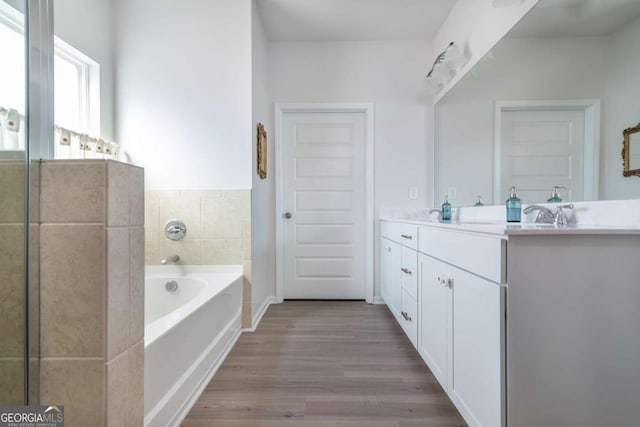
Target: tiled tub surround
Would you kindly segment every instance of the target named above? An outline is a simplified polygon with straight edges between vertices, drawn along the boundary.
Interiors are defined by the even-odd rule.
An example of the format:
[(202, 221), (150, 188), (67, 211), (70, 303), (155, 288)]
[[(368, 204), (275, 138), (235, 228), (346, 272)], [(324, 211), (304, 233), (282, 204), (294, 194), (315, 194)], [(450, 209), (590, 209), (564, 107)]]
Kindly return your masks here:
[(45, 404), (65, 404), (65, 426), (141, 426), (143, 421), (144, 327), (144, 194), (143, 169), (114, 161), (87, 160), (82, 161), (43, 161), (41, 165), (40, 256), (41, 278), (41, 344), (40, 403)]
[(24, 193), (25, 165), (24, 161), (0, 161), (0, 277), (3, 283), (3, 294), (0, 300), (0, 385), (0, 403), (7, 405), (19, 405), (23, 404), (24, 384), (24, 270)]
[[(243, 265), (245, 280), (243, 292), (243, 327), (251, 327), (251, 190), (211, 190), (153, 190), (145, 192), (145, 226), (146, 238), (145, 264), (150, 265), (158, 265), (163, 258), (175, 254), (180, 256), (180, 265)], [(169, 219), (182, 219), (188, 228), (184, 241), (171, 241), (164, 236), (164, 226)]]

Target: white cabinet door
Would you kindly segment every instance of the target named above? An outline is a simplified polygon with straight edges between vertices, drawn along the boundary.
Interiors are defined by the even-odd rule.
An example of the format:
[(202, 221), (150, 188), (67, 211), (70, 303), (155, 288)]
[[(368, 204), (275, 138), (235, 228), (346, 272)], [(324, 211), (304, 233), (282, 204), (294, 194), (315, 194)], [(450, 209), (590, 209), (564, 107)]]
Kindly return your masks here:
[(446, 266), (443, 272), (451, 280), (452, 298), (452, 373), (450, 389), (450, 396), (470, 425), (492, 427), (504, 425), (503, 385), (504, 381), (503, 351), (504, 325), (503, 288), (496, 284), (451, 266)]
[(402, 249), (401, 245), (386, 238), (381, 238), (381, 252), (380, 256), (381, 268), (381, 295), (387, 305), (398, 321), (400, 321), (401, 297), (401, 253)]
[(401, 316), (401, 326), (414, 347), (417, 348), (418, 321), (418, 314), (417, 301), (403, 287), (402, 292), (401, 300), (402, 305)]
[(420, 321), (418, 347), (419, 352), (437, 379), (445, 389), (449, 388), (449, 376), (450, 332), (451, 302), (452, 292), (441, 279), (443, 274), (442, 268), (444, 264), (428, 256), (420, 254), (418, 262), (419, 266), (419, 305)]

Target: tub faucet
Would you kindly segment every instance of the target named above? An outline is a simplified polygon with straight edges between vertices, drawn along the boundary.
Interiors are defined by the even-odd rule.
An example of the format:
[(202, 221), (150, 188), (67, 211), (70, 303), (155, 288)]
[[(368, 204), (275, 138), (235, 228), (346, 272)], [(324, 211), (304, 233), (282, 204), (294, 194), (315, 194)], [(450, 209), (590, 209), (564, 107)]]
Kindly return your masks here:
[(180, 259), (181, 258), (177, 255), (172, 255), (168, 257), (161, 260), (160, 263), (163, 265), (165, 265), (169, 263), (177, 263)]

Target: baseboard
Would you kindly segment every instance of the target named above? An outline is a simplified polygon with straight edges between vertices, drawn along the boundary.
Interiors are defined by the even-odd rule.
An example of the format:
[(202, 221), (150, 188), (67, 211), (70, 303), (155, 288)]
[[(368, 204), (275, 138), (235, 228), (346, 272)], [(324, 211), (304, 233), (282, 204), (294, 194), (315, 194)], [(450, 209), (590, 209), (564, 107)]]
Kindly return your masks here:
[(263, 302), (263, 303), (259, 309), (254, 315), (252, 319), (252, 328), (244, 328), (242, 332), (255, 332), (256, 329), (261, 321), (269, 306), (270, 305), (275, 303), (279, 303), (278, 299), (274, 296), (268, 296)]
[(386, 304), (382, 297), (380, 296), (374, 296), (373, 300), (373, 304), (376, 305), (384, 305)]

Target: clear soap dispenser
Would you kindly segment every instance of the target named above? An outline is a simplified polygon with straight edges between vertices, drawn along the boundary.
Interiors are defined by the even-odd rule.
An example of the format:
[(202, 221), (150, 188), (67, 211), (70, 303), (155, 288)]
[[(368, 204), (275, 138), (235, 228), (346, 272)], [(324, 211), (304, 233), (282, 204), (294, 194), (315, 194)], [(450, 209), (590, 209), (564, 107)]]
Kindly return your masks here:
[(559, 197), (558, 189), (567, 189), (566, 187), (556, 186), (554, 186), (553, 189), (551, 197), (547, 200), (547, 202), (552, 203), (562, 203), (563, 199)]
[(512, 186), (510, 190), (510, 198), (506, 202), (506, 206), (507, 222), (521, 222), (521, 199), (517, 197), (516, 187)]
[(442, 205), (442, 220), (445, 221), (450, 221), (451, 219), (451, 205), (448, 200), (448, 196), (445, 196), (445, 201)]

